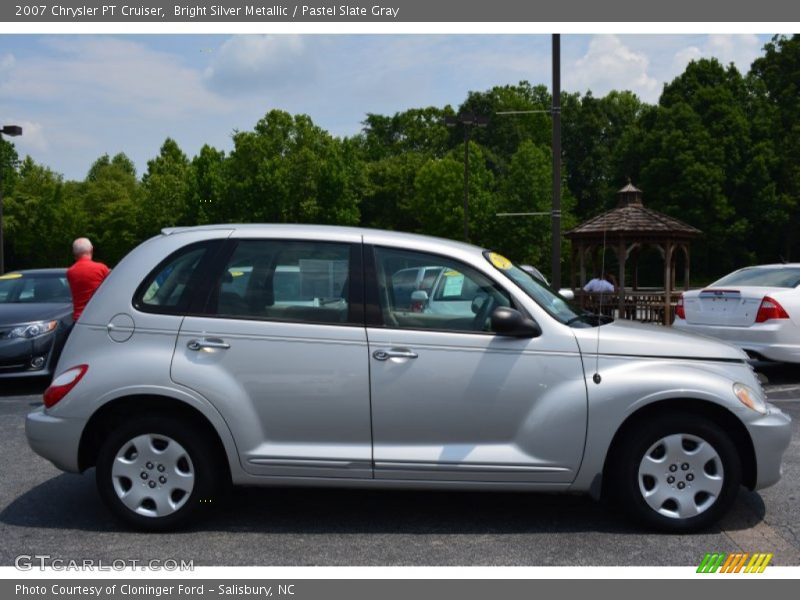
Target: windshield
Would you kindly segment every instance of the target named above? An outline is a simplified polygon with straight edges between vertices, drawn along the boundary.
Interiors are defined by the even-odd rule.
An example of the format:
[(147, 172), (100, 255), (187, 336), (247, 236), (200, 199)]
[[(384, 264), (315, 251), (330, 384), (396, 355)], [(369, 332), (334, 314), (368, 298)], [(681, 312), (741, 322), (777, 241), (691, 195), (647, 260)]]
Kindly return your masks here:
[(732, 285), (745, 286), (775, 287), (794, 288), (800, 284), (800, 267), (749, 267), (737, 271), (726, 276), (712, 284), (714, 286), (728, 286)]
[(23, 303), (71, 303), (71, 295), (65, 275), (33, 275), (21, 273), (11, 273), (0, 276), (0, 304)]
[(513, 282), (552, 316), (560, 322), (578, 328), (595, 326), (610, 322), (609, 318), (599, 318), (575, 306), (548, 287), (544, 283), (501, 255), (491, 252), (485, 252), (484, 256), (496, 269)]

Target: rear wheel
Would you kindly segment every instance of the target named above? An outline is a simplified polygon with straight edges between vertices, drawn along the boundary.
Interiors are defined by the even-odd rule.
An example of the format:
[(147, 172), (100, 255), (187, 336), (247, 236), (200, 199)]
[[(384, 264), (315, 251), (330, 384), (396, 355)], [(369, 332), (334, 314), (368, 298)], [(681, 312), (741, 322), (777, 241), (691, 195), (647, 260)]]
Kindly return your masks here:
[(741, 463), (734, 444), (724, 430), (708, 419), (694, 415), (687, 414), (659, 418), (643, 425), (630, 432), (615, 455), (615, 472), (611, 479), (612, 492), (635, 517), (649, 525), (666, 531), (687, 532), (705, 528), (717, 521), (733, 504), (741, 482)]
[(202, 505), (209, 506), (215, 496), (221, 480), (219, 463), (208, 445), (203, 442), (202, 432), (191, 425), (170, 417), (142, 417), (124, 424), (117, 429), (106, 439), (99, 452), (96, 469), (96, 480), (102, 498), (115, 515), (137, 528), (155, 531), (176, 528), (186, 525)]

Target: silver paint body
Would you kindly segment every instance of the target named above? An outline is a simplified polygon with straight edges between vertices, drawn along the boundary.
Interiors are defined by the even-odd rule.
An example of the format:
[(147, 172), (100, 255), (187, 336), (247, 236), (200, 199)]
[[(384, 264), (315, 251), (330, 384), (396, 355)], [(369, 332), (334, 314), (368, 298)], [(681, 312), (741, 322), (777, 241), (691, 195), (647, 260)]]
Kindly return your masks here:
[[(78, 446), (88, 419), (104, 404), (123, 397), (143, 394), (164, 396), (188, 404), (204, 414), (222, 440), (235, 484), (259, 485), (288, 484), (589, 491), (601, 472), (613, 436), (628, 415), (651, 403), (676, 398), (710, 402), (726, 408), (744, 423), (756, 449), (758, 488), (779, 480), (781, 457), (790, 437), (789, 418), (772, 405), (764, 416), (746, 408), (733, 396), (732, 385), (737, 381), (762, 390), (741, 351), (727, 344), (654, 326), (617, 322), (597, 328), (572, 328), (557, 321), (485, 259), (480, 248), (429, 237), (365, 229), (291, 225), (229, 225), (175, 230), (139, 245), (111, 273), (74, 328), (61, 357), (57, 373), (77, 364), (91, 365), (82, 381), (52, 409), (33, 411), (26, 420), (30, 447), (65, 471), (78, 471)], [(531, 340), (483, 334), (163, 315), (136, 311), (131, 300), (138, 285), (164, 257), (191, 242), (229, 237), (323, 240), (366, 244), (440, 254), (465, 263), (501, 285), (540, 326), (543, 334)], [(200, 337), (223, 339), (230, 348), (193, 352), (186, 343)], [(410, 348), (418, 357), (375, 360), (373, 352)], [(596, 370), (603, 377), (599, 386), (591, 379)]]

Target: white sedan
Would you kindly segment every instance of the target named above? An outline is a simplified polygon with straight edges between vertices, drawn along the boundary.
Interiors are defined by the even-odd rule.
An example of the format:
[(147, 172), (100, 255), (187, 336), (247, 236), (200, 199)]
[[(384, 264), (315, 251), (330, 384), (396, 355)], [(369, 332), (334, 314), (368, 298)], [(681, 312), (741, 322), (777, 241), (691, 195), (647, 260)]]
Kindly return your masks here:
[(703, 289), (685, 292), (677, 303), (674, 328), (715, 337), (731, 343), (743, 349), (752, 359), (800, 363), (800, 263), (747, 267), (733, 272)]

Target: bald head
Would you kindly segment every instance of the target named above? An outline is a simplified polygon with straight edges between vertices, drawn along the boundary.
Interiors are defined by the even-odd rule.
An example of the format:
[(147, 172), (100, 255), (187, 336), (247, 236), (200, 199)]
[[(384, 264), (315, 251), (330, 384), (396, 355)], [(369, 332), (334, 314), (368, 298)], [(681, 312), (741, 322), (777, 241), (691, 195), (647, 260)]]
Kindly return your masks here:
[(83, 237), (75, 240), (72, 245), (73, 254), (76, 259), (85, 256), (91, 257), (93, 252), (93, 247), (91, 241), (87, 238)]

